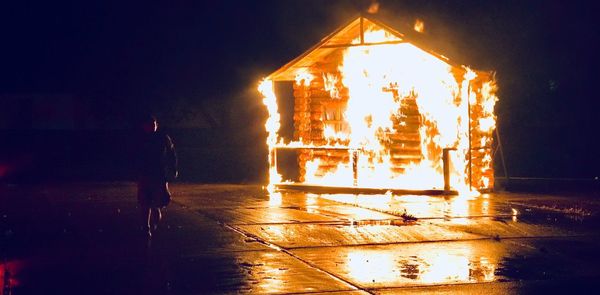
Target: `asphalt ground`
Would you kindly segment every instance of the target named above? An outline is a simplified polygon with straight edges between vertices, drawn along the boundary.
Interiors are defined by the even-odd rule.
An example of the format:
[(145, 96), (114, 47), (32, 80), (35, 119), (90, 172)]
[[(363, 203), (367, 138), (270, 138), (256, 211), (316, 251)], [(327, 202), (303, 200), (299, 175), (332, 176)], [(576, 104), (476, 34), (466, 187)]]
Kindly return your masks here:
[(285, 294), (526, 294), (575, 292), (592, 295), (600, 284), (600, 197), (597, 193), (548, 195), (509, 193), (492, 193), (476, 197), (314, 194), (290, 191), (270, 194), (258, 185), (236, 185), (175, 184), (171, 186), (174, 197), (157, 232), (149, 239), (139, 232), (140, 218), (133, 183), (74, 183), (23, 185), (0, 184), (0, 281), (11, 294), (225, 294), (238, 293)]

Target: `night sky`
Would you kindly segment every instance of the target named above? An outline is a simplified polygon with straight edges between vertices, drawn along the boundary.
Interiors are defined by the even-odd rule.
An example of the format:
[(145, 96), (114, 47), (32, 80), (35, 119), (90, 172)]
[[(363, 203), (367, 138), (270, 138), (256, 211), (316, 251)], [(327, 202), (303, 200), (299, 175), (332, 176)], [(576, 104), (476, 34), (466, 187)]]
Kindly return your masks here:
[[(259, 96), (253, 91), (259, 79), (297, 56), (368, 7), (370, 1), (285, 1), (4, 1), (0, 4), (1, 60), (0, 94), (40, 93), (45, 94), (70, 94), (153, 110), (174, 100), (187, 102), (191, 107), (203, 101), (222, 101), (224, 105), (249, 104), (249, 110), (260, 109)], [(426, 34), (448, 46), (435, 50), (476, 69), (496, 71), (499, 88), (498, 121), (506, 155), (517, 174), (535, 176), (593, 177), (599, 174), (600, 156), (596, 142), (600, 120), (598, 97), (599, 41), (598, 10), (588, 1), (390, 1), (380, 0), (380, 16), (408, 24), (418, 17), (425, 21)], [(260, 128), (264, 114), (259, 113), (254, 123)]]

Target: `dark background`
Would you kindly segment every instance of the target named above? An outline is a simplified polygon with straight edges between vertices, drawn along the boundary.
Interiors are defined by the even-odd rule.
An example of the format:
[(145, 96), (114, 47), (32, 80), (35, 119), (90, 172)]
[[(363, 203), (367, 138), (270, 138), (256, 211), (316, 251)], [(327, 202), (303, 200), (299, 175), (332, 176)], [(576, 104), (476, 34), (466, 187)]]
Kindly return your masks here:
[[(15, 181), (37, 181), (63, 179), (103, 180), (129, 178), (129, 142), (137, 115), (148, 112), (156, 113), (162, 126), (174, 139), (180, 155), (182, 180), (210, 182), (260, 182), (266, 179), (265, 110), (255, 89), (260, 79), (297, 56), (368, 7), (371, 1), (228, 1), (71, 1), (3, 1), (0, 5), (0, 179)], [(425, 21), (425, 37), (431, 40), (434, 49), (456, 61), (479, 70), (495, 70), (499, 88), (496, 111), (509, 176), (592, 179), (600, 174), (597, 140), (600, 117), (598, 97), (599, 40), (598, 11), (590, 1), (381, 1), (378, 15), (400, 30), (409, 28), (417, 17)], [(497, 175), (504, 174), (497, 157)]]

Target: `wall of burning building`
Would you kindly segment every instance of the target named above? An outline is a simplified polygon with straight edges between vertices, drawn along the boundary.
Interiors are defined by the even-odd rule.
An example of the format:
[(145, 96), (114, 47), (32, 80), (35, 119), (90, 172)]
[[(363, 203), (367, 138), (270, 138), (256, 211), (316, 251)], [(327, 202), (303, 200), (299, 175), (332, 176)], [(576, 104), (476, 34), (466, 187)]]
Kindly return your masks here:
[[(346, 36), (347, 46), (325, 45), (329, 50), (294, 70), (294, 139), (287, 143), (277, 137), (271, 123), (271, 166), (276, 168), (276, 149), (281, 148), (297, 148), (300, 182), (329, 186), (346, 186), (421, 189), (439, 189), (444, 187), (444, 164), (442, 160), (443, 150), (449, 150), (451, 185), (453, 190), (464, 191), (493, 188), (492, 137), (495, 125), (494, 106), (497, 99), (495, 95), (496, 88), (491, 73), (474, 71), (464, 66), (451, 65), (445, 58), (426, 51), (375, 25), (365, 28), (360, 20), (360, 37)], [(271, 178), (281, 180), (276, 171), (271, 170)], [(267, 105), (272, 111), (277, 108)], [(262, 92), (267, 97), (273, 95)]]

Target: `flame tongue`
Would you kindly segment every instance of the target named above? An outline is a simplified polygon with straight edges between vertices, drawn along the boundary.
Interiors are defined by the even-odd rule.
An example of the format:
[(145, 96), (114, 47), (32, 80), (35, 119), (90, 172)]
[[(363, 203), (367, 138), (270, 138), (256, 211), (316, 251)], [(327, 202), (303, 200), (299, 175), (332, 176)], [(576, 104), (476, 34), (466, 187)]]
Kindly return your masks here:
[[(446, 148), (460, 148), (459, 154), (466, 154), (464, 148), (468, 146), (466, 133), (456, 125), (466, 122), (466, 108), (463, 100), (456, 99), (459, 88), (449, 65), (409, 43), (349, 47), (344, 54), (340, 69), (343, 85), (348, 89), (349, 97), (345, 114), (349, 127), (350, 146), (359, 148), (370, 157), (363, 157), (359, 164), (360, 186), (381, 186), (426, 189), (443, 186), (441, 159), (441, 149)], [(393, 161), (392, 149), (402, 148), (406, 141), (390, 139), (403, 135), (419, 141), (420, 153), (401, 167)], [(455, 186), (464, 185), (464, 175), (465, 159), (459, 156), (454, 159)], [(365, 38), (380, 41), (394, 40), (383, 31), (374, 31), (366, 33)], [(415, 106), (421, 117), (403, 113), (414, 111)]]
[(278, 136), (278, 132), (280, 128), (280, 116), (278, 112), (277, 100), (275, 95), (272, 80), (265, 79), (259, 83), (258, 89), (263, 97), (263, 103), (267, 108), (268, 114), (268, 118), (265, 124), (265, 128), (268, 134), (267, 137), (267, 144), (269, 148), (269, 161), (270, 165), (269, 172), (269, 189), (271, 192), (274, 188), (273, 185), (277, 183), (281, 182), (281, 176), (277, 171), (275, 163), (276, 159), (275, 158), (274, 148), (277, 143)]

